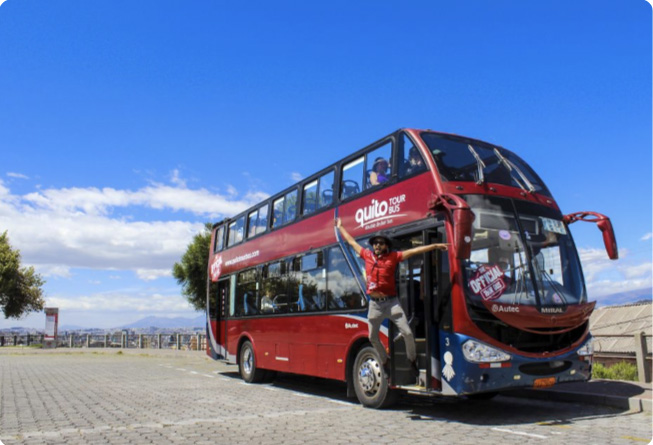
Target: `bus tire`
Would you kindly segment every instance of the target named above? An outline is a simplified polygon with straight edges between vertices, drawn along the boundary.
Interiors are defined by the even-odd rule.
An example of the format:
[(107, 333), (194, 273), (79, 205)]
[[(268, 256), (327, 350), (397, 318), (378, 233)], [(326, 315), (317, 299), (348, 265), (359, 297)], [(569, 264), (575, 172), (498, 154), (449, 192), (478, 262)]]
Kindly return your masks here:
[(371, 408), (382, 408), (390, 406), (396, 401), (397, 393), (390, 388), (387, 376), (385, 374), (381, 363), (378, 354), (373, 347), (368, 345), (359, 350), (354, 361), (352, 372), (353, 385), (357, 397), (360, 403), (365, 406)]
[(239, 372), (243, 380), (248, 383), (260, 383), (265, 376), (265, 370), (257, 368), (254, 350), (252, 343), (247, 339), (241, 346), (239, 356)]

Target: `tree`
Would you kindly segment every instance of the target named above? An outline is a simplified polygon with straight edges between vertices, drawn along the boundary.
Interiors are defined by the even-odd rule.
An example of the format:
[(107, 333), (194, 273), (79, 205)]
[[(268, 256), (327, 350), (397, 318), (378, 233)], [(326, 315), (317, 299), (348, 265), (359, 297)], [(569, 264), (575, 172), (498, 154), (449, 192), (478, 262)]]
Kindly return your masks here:
[(45, 282), (40, 275), (36, 274), (33, 267), (21, 267), (20, 252), (11, 248), (6, 231), (0, 237), (0, 302), (5, 318), (19, 318), (29, 312), (42, 310), (45, 304), (42, 287)]
[(173, 276), (182, 287), (182, 293), (193, 307), (198, 310), (204, 310), (206, 306), (207, 285), (208, 277), (208, 265), (212, 224), (207, 222), (203, 231), (195, 236), (182, 257), (180, 263), (175, 263), (173, 267)]

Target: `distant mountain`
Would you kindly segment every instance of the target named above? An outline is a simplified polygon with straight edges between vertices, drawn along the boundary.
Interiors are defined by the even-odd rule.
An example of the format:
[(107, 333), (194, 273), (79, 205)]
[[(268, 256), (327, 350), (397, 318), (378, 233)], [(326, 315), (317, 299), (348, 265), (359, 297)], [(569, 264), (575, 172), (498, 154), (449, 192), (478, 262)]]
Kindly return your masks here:
[(195, 318), (189, 318), (177, 317), (173, 318), (150, 316), (137, 321), (133, 323), (121, 326), (120, 329), (133, 329), (156, 328), (203, 328), (206, 323), (206, 319), (205, 315), (201, 315)]
[(644, 289), (618, 293), (602, 297), (597, 300), (597, 307), (612, 306), (628, 304), (643, 301), (651, 301), (653, 298), (653, 288), (649, 287)]
[(73, 325), (62, 325), (57, 327), (59, 332), (68, 331), (75, 331), (87, 329), (87, 328), (81, 326)]

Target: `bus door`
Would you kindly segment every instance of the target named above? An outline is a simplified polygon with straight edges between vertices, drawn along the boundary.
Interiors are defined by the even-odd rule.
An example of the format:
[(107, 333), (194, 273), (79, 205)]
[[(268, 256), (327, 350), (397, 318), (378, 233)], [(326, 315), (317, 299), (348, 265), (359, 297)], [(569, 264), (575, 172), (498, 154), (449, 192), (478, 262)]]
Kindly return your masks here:
[[(428, 386), (432, 389), (441, 390), (441, 374), (442, 364), (440, 348), (440, 332), (451, 332), (452, 328), (451, 295), (451, 283), (449, 257), (451, 249), (449, 251), (433, 250), (426, 255), (425, 274), (425, 280), (430, 291), (425, 299), (426, 329), (426, 350), (431, 352), (428, 356), (428, 365), (426, 371), (426, 381), (430, 382)], [(428, 243), (448, 243), (444, 226), (426, 234)]]
[[(415, 338), (418, 365), (420, 370), (420, 386), (427, 386), (425, 382), (433, 382), (432, 357), (438, 358), (437, 342), (433, 333), (437, 331), (437, 319), (441, 317), (436, 314), (444, 287), (438, 286), (445, 268), (448, 275), (448, 268), (443, 266), (447, 261), (447, 254), (439, 250), (435, 250), (422, 255), (414, 256), (399, 264), (397, 280), (400, 300), (407, 317)], [(405, 343), (395, 324), (389, 323), (390, 352), (392, 357), (394, 381), (401, 385), (412, 385), (416, 383), (415, 379), (410, 370), (410, 366), (405, 351)], [(444, 230), (435, 230), (431, 229), (407, 237), (395, 238), (397, 242), (396, 250), (405, 250), (427, 244), (446, 242), (443, 235)], [(448, 282), (448, 276), (444, 281)]]
[[(425, 255), (417, 255), (399, 263), (397, 274), (398, 295), (415, 339), (419, 367), (423, 369), (426, 365), (426, 332), (424, 298), (428, 293), (425, 280)], [(388, 336), (390, 340), (390, 353), (393, 365), (392, 374), (395, 382), (400, 385), (411, 385), (415, 383), (415, 379), (410, 370), (410, 364), (407, 358), (404, 339), (394, 324), (389, 322), (388, 329)], [(424, 236), (421, 232), (416, 234), (393, 238), (394, 250), (404, 250), (423, 245)]]
[(215, 344), (212, 345), (217, 356), (217, 358), (226, 360), (228, 358), (226, 349), (227, 345), (227, 320), (229, 295), (230, 281), (228, 277), (219, 281), (211, 285), (212, 287), (217, 285), (217, 290), (215, 294), (217, 299), (215, 311), (210, 314), (211, 326), (212, 331), (215, 337)]

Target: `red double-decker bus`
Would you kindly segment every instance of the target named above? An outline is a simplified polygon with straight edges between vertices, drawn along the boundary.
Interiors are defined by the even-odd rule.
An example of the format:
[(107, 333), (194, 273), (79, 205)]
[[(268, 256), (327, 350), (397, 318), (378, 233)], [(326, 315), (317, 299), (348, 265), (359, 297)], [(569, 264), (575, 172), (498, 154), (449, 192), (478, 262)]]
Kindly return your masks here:
[[(609, 257), (617, 259), (617, 247), (610, 219), (595, 212), (562, 213), (545, 184), (527, 163), (510, 150), (474, 139), (426, 130), (401, 129), (337, 162), (241, 214), (214, 225), (209, 263), (210, 284), (207, 299), (208, 355), (238, 365), (242, 378), (248, 382), (270, 381), (278, 371), (347, 381), (348, 394), (370, 408), (389, 405), (400, 390), (435, 395), (489, 397), (501, 391), (518, 387), (538, 387), (589, 379), (591, 372), (591, 338), (587, 324), (595, 303), (588, 301), (580, 262), (568, 225), (579, 220), (595, 222), (601, 230)], [(404, 344), (393, 324), (383, 324), (381, 338), (390, 353), (390, 375), (386, 375), (368, 339), (367, 304), (363, 263), (333, 227), (337, 217), (362, 246), (379, 231), (392, 238), (394, 249), (401, 250), (435, 242), (449, 243), (452, 248), (412, 257), (398, 265), (397, 291), (417, 341), (419, 372), (417, 382), (406, 358)]]

